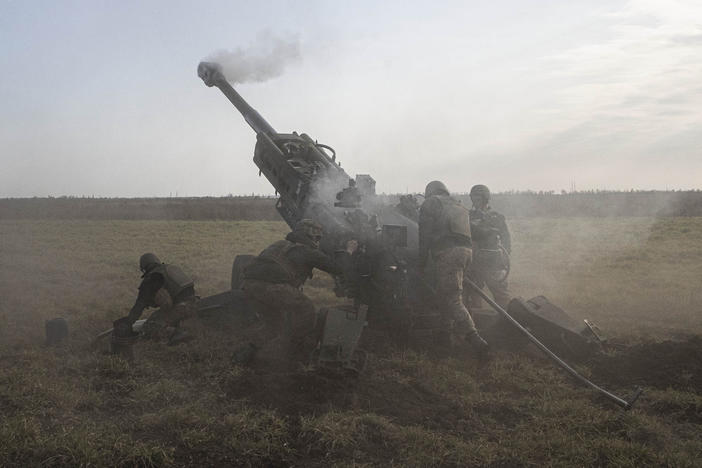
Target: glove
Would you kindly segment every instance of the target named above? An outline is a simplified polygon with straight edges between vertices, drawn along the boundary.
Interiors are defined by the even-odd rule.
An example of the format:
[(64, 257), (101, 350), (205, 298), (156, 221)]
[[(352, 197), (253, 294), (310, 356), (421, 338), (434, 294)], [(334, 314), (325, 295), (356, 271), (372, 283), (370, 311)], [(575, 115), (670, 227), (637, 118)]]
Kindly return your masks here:
[(129, 338), (134, 337), (138, 335), (138, 333), (134, 332), (132, 328), (132, 323), (128, 317), (123, 317), (113, 322), (113, 336), (121, 338)]

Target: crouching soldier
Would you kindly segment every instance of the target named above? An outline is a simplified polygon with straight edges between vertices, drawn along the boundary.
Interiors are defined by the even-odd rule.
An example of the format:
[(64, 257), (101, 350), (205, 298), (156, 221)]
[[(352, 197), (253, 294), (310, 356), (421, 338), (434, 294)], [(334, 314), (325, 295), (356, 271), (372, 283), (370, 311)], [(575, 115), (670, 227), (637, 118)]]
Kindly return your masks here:
[[(250, 353), (235, 352), (235, 359), (243, 363), (250, 361), (254, 350), (279, 337), (281, 346), (280, 352), (291, 362), (307, 360), (316, 345), (322, 330), (322, 324), (316, 315), (316, 309), (310, 298), (303, 293), (302, 287), (307, 279), (311, 277), (315, 268), (334, 275), (342, 275), (344, 268), (320, 250), (319, 246), (322, 235), (322, 226), (309, 218), (299, 221), (285, 239), (274, 243), (262, 251), (244, 270), (244, 280), (241, 287), (252, 302), (263, 322), (263, 333), (251, 337)], [(348, 242), (347, 253), (351, 254), (357, 244)]]
[(420, 267), (424, 268), (430, 253), (433, 259), (436, 269), (437, 296), (442, 306), (442, 312), (453, 324), (454, 333), (465, 338), (476, 352), (484, 353), (489, 347), (478, 333), (473, 320), (463, 301), (463, 280), (471, 262), (471, 236), (468, 210), (457, 200), (451, 197), (445, 185), (439, 181), (432, 181), (426, 186), (424, 203), (420, 206), (419, 219), (419, 255)]
[(153, 307), (157, 308), (146, 321), (143, 328), (145, 337), (156, 339), (166, 339), (169, 344), (176, 344), (186, 340), (191, 337), (179, 328), (180, 322), (195, 314), (197, 297), (195, 295), (193, 280), (176, 265), (164, 264), (152, 253), (146, 253), (140, 257), (140, 268), (143, 274), (136, 301), (127, 316), (114, 321), (111, 346), (113, 353), (131, 355), (131, 345), (138, 334), (133, 331), (132, 326), (141, 316), (145, 308)]
[[(503, 215), (491, 209), (489, 204), (490, 192), (486, 185), (474, 185), (470, 192), (470, 198), (473, 206), (469, 213), (474, 253), (470, 276), (478, 287), (482, 288), (486, 285), (497, 304), (506, 310), (511, 299), (508, 289), (507, 276), (509, 272), (511, 248), (511, 236)], [(472, 307), (479, 307), (482, 303), (482, 299), (475, 292), (470, 291), (470, 303)]]

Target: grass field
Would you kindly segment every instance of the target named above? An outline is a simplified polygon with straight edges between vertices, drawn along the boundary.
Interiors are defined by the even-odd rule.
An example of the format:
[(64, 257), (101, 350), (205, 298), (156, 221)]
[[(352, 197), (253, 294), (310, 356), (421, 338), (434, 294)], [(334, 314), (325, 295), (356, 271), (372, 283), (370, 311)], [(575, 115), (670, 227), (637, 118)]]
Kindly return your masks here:
[[(195, 279), (199, 296), (228, 290), (233, 256), (242, 253), (256, 253), (287, 231), (281, 222), (155, 221), (0, 221), (0, 466), (489, 466), (702, 466), (702, 242), (702, 218), (579, 218), (543, 219), (513, 219), (514, 263), (511, 281), (513, 294), (529, 297), (543, 294), (577, 318), (592, 318), (607, 335), (628, 348), (577, 366), (580, 371), (617, 393), (628, 394), (636, 383), (647, 389), (633, 410), (625, 413), (576, 384), (546, 361), (536, 356), (498, 351), (484, 364), (459, 351), (454, 357), (439, 357), (403, 348), (371, 354), (367, 371), (357, 380), (334, 380), (305, 371), (282, 373), (244, 369), (231, 364), (231, 351), (242, 339), (230, 330), (210, 328), (193, 321), (187, 325), (199, 339), (176, 347), (140, 342), (133, 366), (87, 346), (92, 337), (130, 309), (139, 283), (138, 255), (153, 250), (165, 261), (183, 266)], [(68, 345), (58, 348), (43, 347), (44, 320), (58, 316), (68, 319), (71, 334)], [(305, 289), (320, 304), (334, 303), (329, 279), (320, 272)]]

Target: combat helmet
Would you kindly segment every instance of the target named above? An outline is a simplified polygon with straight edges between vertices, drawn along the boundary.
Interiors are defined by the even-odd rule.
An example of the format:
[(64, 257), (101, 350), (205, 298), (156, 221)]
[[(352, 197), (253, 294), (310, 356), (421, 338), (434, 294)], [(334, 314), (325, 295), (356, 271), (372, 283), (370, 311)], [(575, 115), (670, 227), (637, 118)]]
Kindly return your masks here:
[(293, 232), (297, 235), (308, 239), (315, 248), (319, 247), (319, 243), (322, 237), (323, 231), (323, 227), (315, 221), (311, 219), (306, 218), (297, 222), (294, 227)]
[(471, 201), (475, 204), (481, 204), (479, 203), (488, 204), (490, 197), (490, 189), (485, 185), (479, 184), (473, 186), (470, 191), (470, 195)]
[(154, 267), (159, 265), (162, 263), (159, 259), (155, 254), (151, 253), (144, 253), (140, 258), (140, 270), (145, 273)]
[(450, 194), (446, 186), (442, 181), (434, 180), (427, 184), (425, 191), (425, 198), (437, 195), (448, 195)]

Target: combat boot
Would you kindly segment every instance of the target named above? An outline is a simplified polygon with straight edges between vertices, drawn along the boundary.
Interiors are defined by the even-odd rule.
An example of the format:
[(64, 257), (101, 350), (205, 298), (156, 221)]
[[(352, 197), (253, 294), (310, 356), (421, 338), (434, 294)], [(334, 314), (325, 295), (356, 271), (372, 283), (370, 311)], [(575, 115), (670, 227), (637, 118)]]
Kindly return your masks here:
[(480, 336), (476, 330), (473, 330), (466, 335), (465, 339), (469, 343), (471, 347), (477, 354), (482, 356), (486, 354), (489, 348), (488, 343)]

